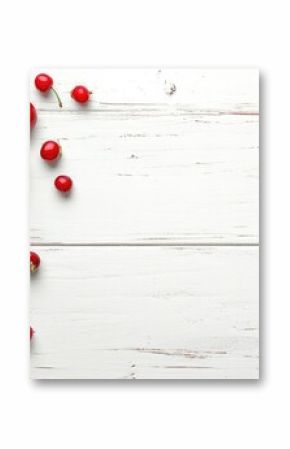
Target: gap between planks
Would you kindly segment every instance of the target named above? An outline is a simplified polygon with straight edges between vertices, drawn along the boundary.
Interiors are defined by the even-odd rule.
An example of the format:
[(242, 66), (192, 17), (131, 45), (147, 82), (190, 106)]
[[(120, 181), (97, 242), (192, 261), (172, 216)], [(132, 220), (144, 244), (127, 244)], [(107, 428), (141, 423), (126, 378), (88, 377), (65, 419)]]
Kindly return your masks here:
[(259, 243), (196, 243), (184, 243), (180, 242), (176, 243), (172, 242), (164, 243), (166, 242), (146, 243), (135, 243), (131, 242), (117, 243), (65, 243), (51, 242), (41, 243), (31, 242), (29, 246), (42, 247), (175, 247), (179, 246), (198, 247), (259, 247)]
[[(259, 116), (259, 112), (252, 111), (218, 110), (195, 110), (186, 109), (178, 110), (180, 112), (187, 112), (193, 116), (232, 116), (230, 115), (239, 116)], [(67, 109), (61, 110), (57, 109), (37, 108), (38, 112), (45, 113), (58, 113), (75, 115), (80, 114), (91, 112), (95, 113), (102, 112), (120, 112), (119, 110), (109, 109), (102, 109), (101, 103), (99, 108), (95, 107), (88, 110), (83, 110)], [(121, 107), (125, 105), (134, 107), (141, 106), (153, 106), (153, 104), (141, 104), (120, 103), (115, 103), (111, 105), (113, 105)], [(160, 104), (154, 104), (157, 108), (160, 107), (166, 107), (171, 110), (176, 108), (176, 105)], [(152, 110), (144, 108), (146, 109), (139, 111), (143, 112), (152, 112)], [(107, 103), (103, 105), (104, 106), (110, 106), (111, 104)], [(137, 108), (134, 112), (138, 112)]]

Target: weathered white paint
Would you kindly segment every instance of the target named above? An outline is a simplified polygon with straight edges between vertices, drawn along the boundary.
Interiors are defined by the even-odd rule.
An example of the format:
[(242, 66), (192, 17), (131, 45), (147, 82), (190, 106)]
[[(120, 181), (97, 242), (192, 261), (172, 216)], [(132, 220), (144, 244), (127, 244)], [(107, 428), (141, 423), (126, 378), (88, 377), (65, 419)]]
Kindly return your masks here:
[[(54, 77), (55, 87), (59, 92), (63, 101), (63, 110), (84, 111), (84, 107), (76, 103), (70, 96), (70, 92), (75, 85), (83, 84), (93, 91), (89, 104), (85, 106), (85, 111), (92, 110), (103, 111), (104, 107), (111, 108), (117, 108), (123, 104), (136, 105), (140, 103), (154, 108), (156, 103), (186, 105), (190, 104), (196, 113), (259, 113), (259, 72), (253, 69), (140, 69), (64, 69), (41, 68), (31, 71), (31, 99), (37, 108), (45, 110), (52, 109), (58, 110), (57, 102), (52, 92), (46, 95), (35, 90), (33, 83), (35, 75), (40, 72), (48, 72)], [(177, 90), (171, 95), (167, 94), (167, 83), (174, 83)]]
[(125, 247), (35, 247), (42, 259), (41, 270), (31, 279), (31, 322), (36, 330), (31, 349), (32, 378), (150, 378), (163, 379), (204, 378), (258, 378), (258, 247)]
[[(31, 153), (31, 241), (35, 243), (55, 242), (102, 243), (144, 243), (148, 242), (203, 243), (258, 243), (258, 116), (193, 116), (177, 112), (175, 108), (159, 108), (153, 113), (132, 115), (125, 105), (121, 111), (112, 113), (103, 111), (79, 114), (70, 112), (40, 113), (38, 127), (33, 135)], [(63, 159), (54, 167), (49, 166), (39, 156), (39, 150), (42, 142), (48, 139), (59, 139), (63, 148)], [(63, 173), (71, 175), (75, 183), (71, 198), (64, 197), (54, 190), (53, 181), (56, 176)]]
[[(36, 332), (31, 345), (31, 374), (33, 378), (216, 379), (256, 379), (258, 375), (258, 142), (259, 112), (258, 71), (198, 69), (183, 70), (81, 69), (41, 69), (32, 72), (31, 98), (38, 110), (38, 123), (31, 136), (30, 163), (30, 215), (31, 241), (42, 260), (41, 268), (31, 281), (31, 322)], [(59, 110), (52, 94), (42, 95), (33, 88), (33, 76), (40, 71), (51, 73), (65, 106)], [(40, 143), (49, 139), (59, 139), (63, 149), (63, 157), (56, 165), (49, 166), (39, 158)], [(71, 99), (69, 93), (74, 85), (84, 83), (94, 92), (88, 105), (80, 106)], [(59, 174), (71, 175), (75, 183), (71, 195), (63, 197), (54, 189), (53, 180)]]

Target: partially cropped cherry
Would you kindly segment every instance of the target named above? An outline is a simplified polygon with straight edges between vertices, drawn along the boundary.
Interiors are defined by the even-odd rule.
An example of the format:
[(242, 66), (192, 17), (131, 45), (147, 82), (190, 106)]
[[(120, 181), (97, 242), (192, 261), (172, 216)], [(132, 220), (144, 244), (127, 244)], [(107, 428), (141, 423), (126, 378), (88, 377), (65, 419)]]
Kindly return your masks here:
[(33, 336), (35, 331), (34, 330), (30, 325), (30, 340), (31, 340)]
[(67, 192), (71, 190), (73, 184), (72, 180), (69, 176), (63, 175), (61, 175), (57, 177), (54, 182), (56, 189), (62, 192)]
[(31, 251), (30, 254), (30, 272), (33, 273), (39, 268), (40, 262), (40, 258), (38, 254), (34, 252)]
[(86, 103), (89, 99), (89, 98), (92, 93), (92, 92), (87, 89), (87, 87), (80, 85), (79, 85), (75, 87), (74, 88), (71, 92), (71, 97), (76, 101), (80, 103)]
[(36, 88), (42, 92), (46, 92), (50, 90), (52, 90), (56, 97), (60, 108), (62, 108), (62, 103), (60, 98), (56, 90), (54, 89), (53, 84), (53, 79), (50, 75), (43, 73), (41, 73), (36, 76), (35, 80), (35, 84)]
[(53, 162), (57, 160), (61, 155), (61, 147), (59, 143), (51, 140), (43, 143), (41, 147), (40, 152), (41, 158), (49, 162)]
[(37, 120), (37, 115), (36, 110), (33, 104), (31, 102), (30, 105), (30, 126), (31, 130), (35, 125)]

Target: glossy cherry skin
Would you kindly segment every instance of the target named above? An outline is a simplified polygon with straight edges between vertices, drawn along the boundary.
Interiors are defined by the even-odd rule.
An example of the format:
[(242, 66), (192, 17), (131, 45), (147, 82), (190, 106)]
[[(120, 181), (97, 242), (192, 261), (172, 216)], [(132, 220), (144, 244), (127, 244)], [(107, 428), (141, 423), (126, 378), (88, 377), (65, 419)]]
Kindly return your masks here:
[(35, 79), (35, 84), (36, 88), (42, 92), (45, 92), (49, 90), (53, 85), (53, 81), (52, 77), (46, 74), (42, 73), (40, 74), (38, 74)]
[(37, 120), (37, 115), (36, 110), (33, 104), (31, 102), (30, 105), (30, 126), (31, 130), (35, 125)]
[(31, 251), (30, 254), (30, 272), (33, 273), (39, 268), (40, 262), (40, 258), (38, 254), (34, 252)]
[(36, 76), (35, 80), (35, 84), (36, 88), (42, 92), (47, 92), (50, 90), (52, 90), (56, 97), (60, 108), (62, 108), (62, 102), (56, 90), (54, 89), (53, 84), (53, 79), (50, 75), (43, 73), (41, 73)]
[(34, 332), (33, 328), (30, 326), (30, 341), (32, 339)]
[(89, 99), (91, 93), (87, 88), (87, 87), (80, 85), (79, 85), (75, 87), (74, 88), (71, 92), (71, 97), (76, 101), (80, 103), (86, 103)]
[(58, 159), (61, 155), (61, 146), (56, 142), (51, 140), (43, 143), (41, 147), (40, 152), (41, 158), (47, 161), (54, 161)]
[(72, 180), (69, 176), (63, 175), (61, 175), (57, 177), (54, 182), (56, 189), (62, 192), (67, 192), (71, 189), (73, 184)]

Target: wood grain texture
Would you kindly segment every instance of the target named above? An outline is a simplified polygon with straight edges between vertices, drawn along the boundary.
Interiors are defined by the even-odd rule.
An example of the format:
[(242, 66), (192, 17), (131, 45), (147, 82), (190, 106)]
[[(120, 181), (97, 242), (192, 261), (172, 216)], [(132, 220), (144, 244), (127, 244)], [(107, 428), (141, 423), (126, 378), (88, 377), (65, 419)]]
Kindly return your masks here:
[[(195, 116), (174, 107), (161, 106), (153, 111), (144, 111), (139, 108), (133, 113), (130, 106), (124, 105), (117, 110), (84, 113), (66, 112), (45, 112), (39, 114), (39, 121), (32, 138), (31, 159), (31, 242), (36, 243), (145, 243), (149, 242), (190, 243), (258, 243), (258, 193), (259, 188), (258, 167), (259, 160), (258, 145), (258, 117), (234, 115), (220, 116)], [(42, 142), (48, 139), (59, 139), (63, 149), (63, 157), (55, 167), (48, 166), (39, 158), (39, 150)], [(53, 180), (60, 173), (69, 174), (75, 182), (71, 198), (62, 197), (54, 189)]]
[(31, 347), (32, 378), (62, 378), (187, 379), (211, 379), (258, 378), (258, 247), (180, 247), (36, 247), (43, 261), (41, 269), (31, 280), (31, 323), (37, 331)]
[[(35, 75), (40, 72), (46, 72), (51, 74), (55, 81), (55, 87), (61, 94), (65, 110), (85, 111), (84, 108), (71, 99), (70, 92), (75, 85), (83, 84), (93, 91), (90, 102), (86, 107), (85, 110), (98, 110), (103, 111), (104, 107), (115, 108), (122, 104), (132, 105), (141, 104), (153, 106), (157, 103), (172, 105), (176, 104), (185, 105), (190, 104), (194, 113), (219, 114), (223, 113), (254, 114), (259, 113), (259, 72), (255, 69), (134, 69), (64, 69), (43, 68), (33, 70), (30, 77), (32, 102), (41, 110), (57, 110), (57, 104), (53, 94), (43, 95), (34, 88), (33, 83)], [(174, 83), (176, 90), (173, 95), (168, 95), (167, 83)]]
[[(38, 111), (38, 123), (31, 135), (30, 164), (30, 228), (31, 244), (41, 257), (41, 269), (31, 278), (31, 323), (36, 332), (31, 344), (31, 377), (38, 379), (257, 379), (259, 375), (258, 271), (259, 231), (259, 76), (257, 70), (223, 69), (41, 69), (32, 70), (30, 85), (31, 99)], [(65, 107), (59, 109), (52, 93), (45, 95), (37, 92), (33, 85), (34, 75), (41, 71), (52, 75)], [(42, 141), (59, 139), (64, 155), (56, 165), (47, 165), (38, 157)], [(89, 103), (82, 107), (70, 98), (70, 90), (77, 84), (84, 84), (94, 92)], [(54, 188), (53, 181), (58, 174), (68, 174), (73, 178), (74, 188), (69, 196), (61, 196)]]

